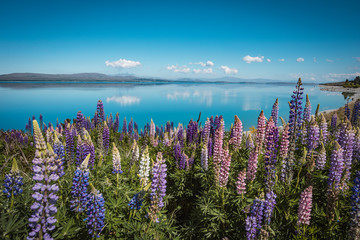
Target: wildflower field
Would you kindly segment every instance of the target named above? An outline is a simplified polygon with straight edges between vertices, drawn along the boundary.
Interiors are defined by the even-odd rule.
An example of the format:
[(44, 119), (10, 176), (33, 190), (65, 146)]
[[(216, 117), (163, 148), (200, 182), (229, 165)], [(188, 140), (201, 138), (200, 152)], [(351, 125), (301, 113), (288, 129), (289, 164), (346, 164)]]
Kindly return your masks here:
[(360, 101), (356, 102), (353, 109), (345, 108), (345, 119), (339, 119), (335, 113), (329, 121), (317, 110), (313, 111), (309, 98), (303, 103), (304, 91), (300, 78), (291, 96), (289, 96), (289, 116), (278, 116), (278, 102), (275, 95), (271, 116), (266, 116), (260, 111), (256, 127), (245, 133), (241, 120), (235, 115), (233, 123), (225, 123), (221, 115), (208, 118), (200, 116), (197, 120), (190, 120), (187, 126), (170, 122), (160, 124), (150, 121), (145, 127), (138, 126), (133, 120), (120, 122), (120, 114), (113, 115), (105, 111), (101, 99), (97, 104), (93, 118), (85, 116), (79, 111), (73, 120), (69, 119), (55, 125), (43, 123), (43, 117), (30, 119), (25, 130), (0, 131), (0, 179), (2, 183), (0, 198), (0, 239), (219, 239), (360, 239), (360, 132), (359, 127)]

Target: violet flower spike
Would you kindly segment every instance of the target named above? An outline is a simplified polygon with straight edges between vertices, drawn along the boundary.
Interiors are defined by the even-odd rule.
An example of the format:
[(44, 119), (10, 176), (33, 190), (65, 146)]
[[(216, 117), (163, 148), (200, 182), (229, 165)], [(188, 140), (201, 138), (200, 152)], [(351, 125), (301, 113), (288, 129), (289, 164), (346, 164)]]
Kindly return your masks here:
[(99, 191), (95, 189), (93, 185), (89, 185), (91, 189), (90, 192), (87, 196), (86, 208), (86, 212), (87, 218), (85, 219), (89, 234), (94, 238), (96, 237), (99, 238), (102, 230), (105, 225), (105, 201), (102, 195)]
[(245, 170), (239, 172), (236, 184), (237, 192), (237, 194), (245, 194), (246, 192), (246, 169), (243, 169)]
[(303, 224), (308, 225), (310, 225), (311, 214), (312, 204), (312, 192), (313, 188), (314, 187), (310, 186), (304, 190), (301, 194), (299, 202), (298, 217), (297, 225), (299, 226)]

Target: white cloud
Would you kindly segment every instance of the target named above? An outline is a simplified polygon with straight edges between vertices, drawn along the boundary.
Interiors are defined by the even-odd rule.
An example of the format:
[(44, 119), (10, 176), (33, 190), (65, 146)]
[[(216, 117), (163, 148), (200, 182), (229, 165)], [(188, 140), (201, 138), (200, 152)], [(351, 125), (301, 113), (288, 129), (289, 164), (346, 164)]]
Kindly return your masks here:
[(172, 100), (178, 100), (179, 98), (186, 99), (190, 97), (190, 92), (186, 91), (184, 92), (178, 92), (168, 93), (167, 95), (167, 99)]
[(193, 72), (197, 74), (209, 74), (213, 73), (213, 69), (211, 68), (207, 68), (203, 69), (193, 69)]
[(264, 56), (258, 57), (251, 57), (250, 55), (246, 55), (248, 56), (243, 57), (243, 61), (247, 62), (249, 64), (253, 62), (263, 62)]
[(177, 72), (185, 73), (189, 73), (191, 69), (188, 67), (184, 65), (185, 66), (172, 65), (171, 66), (167, 66), (167, 68), (166, 69), (170, 71)]
[(213, 62), (208, 60), (206, 63), (202, 62), (198, 62), (194, 63), (190, 62), (189, 64), (197, 65), (201, 65), (203, 67), (213, 67), (214, 65), (214, 63)]
[(136, 67), (142, 64), (138, 61), (135, 61), (123, 59), (119, 59), (119, 60), (111, 62), (107, 61), (105, 63), (106, 67), (107, 66), (118, 68), (131, 68)]
[(304, 62), (304, 58), (300, 57), (295, 60), (298, 62)]
[(360, 57), (354, 57), (357, 62), (360, 62)]
[(107, 97), (106, 100), (107, 103), (111, 102), (115, 102), (121, 105), (129, 105), (136, 104), (140, 103), (140, 98), (133, 96), (114, 96), (110, 97)]
[(283, 58), (282, 59), (278, 59), (278, 61), (283, 62), (286, 60)]
[(239, 71), (235, 68), (230, 68), (227, 66), (223, 66), (219, 67), (223, 70), (224, 70), (225, 74), (237, 74), (238, 72)]
[(266, 59), (267, 62), (271, 62), (271, 59)]
[(325, 61), (330, 63), (335, 61), (327, 58), (326, 57)]
[(357, 72), (353, 73), (346, 73), (342, 74), (334, 73), (329, 73), (325, 75), (324, 74), (324, 79), (328, 80), (329, 81), (337, 81), (342, 80), (355, 78), (356, 76), (360, 76), (360, 72)]

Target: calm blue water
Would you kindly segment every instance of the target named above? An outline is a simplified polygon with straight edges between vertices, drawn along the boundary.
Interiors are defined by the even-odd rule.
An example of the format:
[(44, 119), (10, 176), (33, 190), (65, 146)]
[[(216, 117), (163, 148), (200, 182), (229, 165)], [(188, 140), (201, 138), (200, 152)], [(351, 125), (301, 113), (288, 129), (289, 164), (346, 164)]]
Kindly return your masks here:
[[(41, 113), (44, 117), (44, 122), (56, 123), (57, 117), (61, 123), (67, 118), (76, 118), (77, 111), (81, 110), (84, 115), (93, 117), (99, 98), (103, 101), (106, 115), (119, 113), (121, 123), (125, 116), (129, 123), (131, 116), (141, 127), (152, 119), (158, 125), (164, 124), (168, 121), (172, 121), (176, 124), (179, 122), (187, 124), (192, 117), (196, 121), (201, 111), (201, 119), (202, 124), (210, 115), (223, 115), (227, 130), (234, 120), (234, 115), (238, 115), (243, 123), (245, 130), (256, 125), (257, 118), (261, 110), (264, 110), (266, 117), (270, 116), (273, 103), (279, 97), (279, 115), (287, 120), (289, 110), (288, 103), (296, 83), (290, 85), (268, 84), (161, 84), (157, 85), (145, 84), (141, 85), (119, 84), (93, 84), (89, 85), (69, 84), (56, 84), (30, 83), (26, 84), (4, 83), (0, 84), (0, 129), (24, 129), (28, 119), (34, 115), (37, 119)], [(334, 109), (344, 105), (345, 101), (343, 96), (339, 93), (320, 91), (319, 87), (312, 85), (305, 85), (304, 93), (309, 95), (314, 114), (317, 104), (320, 103), (320, 110)]]

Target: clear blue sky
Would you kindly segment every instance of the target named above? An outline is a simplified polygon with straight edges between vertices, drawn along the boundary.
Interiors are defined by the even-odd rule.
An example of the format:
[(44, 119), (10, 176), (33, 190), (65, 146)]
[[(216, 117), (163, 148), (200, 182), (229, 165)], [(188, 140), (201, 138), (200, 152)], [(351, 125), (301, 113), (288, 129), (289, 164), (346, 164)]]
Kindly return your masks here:
[(282, 80), (293, 80), (300, 76), (306, 81), (325, 81), (351, 79), (360, 72), (360, 1), (297, 1), (293, 0), (281, 1), (272, 0), (256, 1), (136, 1), (66, 1), (62, 0), (32, 1), (0, 1), (0, 74), (17, 72), (62, 73), (96, 72), (110, 74), (125, 74), (176, 79), (185, 77), (198, 78), (214, 78), (228, 76), (243, 78), (264, 78)]

